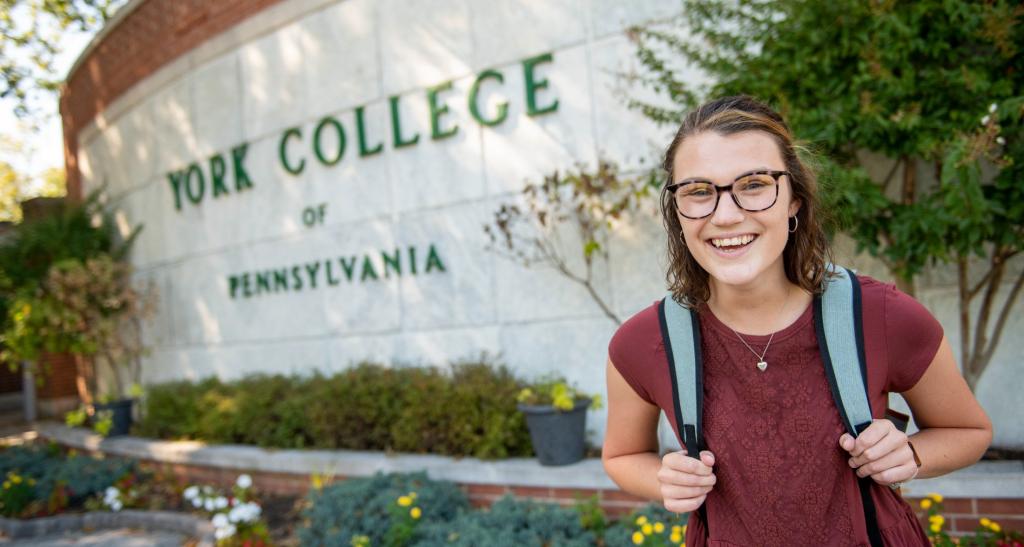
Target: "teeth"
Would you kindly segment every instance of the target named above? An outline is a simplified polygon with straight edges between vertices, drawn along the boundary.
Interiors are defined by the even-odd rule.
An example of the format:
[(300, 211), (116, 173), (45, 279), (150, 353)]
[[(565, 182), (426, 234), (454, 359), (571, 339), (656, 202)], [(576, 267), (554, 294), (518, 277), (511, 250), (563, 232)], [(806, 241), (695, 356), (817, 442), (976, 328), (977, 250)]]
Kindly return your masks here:
[(756, 237), (748, 234), (746, 235), (723, 239), (712, 239), (712, 244), (719, 248), (725, 246), (733, 246), (744, 245), (751, 242)]

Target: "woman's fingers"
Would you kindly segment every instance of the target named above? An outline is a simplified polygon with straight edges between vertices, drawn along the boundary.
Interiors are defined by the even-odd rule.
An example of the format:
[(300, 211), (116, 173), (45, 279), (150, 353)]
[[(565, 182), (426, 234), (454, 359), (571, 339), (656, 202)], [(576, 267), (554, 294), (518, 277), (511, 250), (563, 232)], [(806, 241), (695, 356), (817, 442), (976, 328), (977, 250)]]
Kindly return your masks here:
[(875, 444), (868, 446), (858, 455), (850, 458), (850, 463), (851, 467), (860, 467), (871, 462), (877, 461), (886, 456), (894, 452), (903, 452), (912, 459), (912, 454), (907, 443), (907, 436), (902, 432), (894, 429), (885, 436), (878, 440)]
[(905, 442), (903, 447), (898, 448), (879, 458), (865, 463), (857, 467), (857, 475), (861, 477), (871, 476), (889, 469), (902, 466), (909, 464), (916, 468), (910, 448)]
[(691, 499), (706, 495), (712, 490), (713, 486), (697, 486), (693, 487), (669, 485), (662, 485), (661, 489), (663, 499)]

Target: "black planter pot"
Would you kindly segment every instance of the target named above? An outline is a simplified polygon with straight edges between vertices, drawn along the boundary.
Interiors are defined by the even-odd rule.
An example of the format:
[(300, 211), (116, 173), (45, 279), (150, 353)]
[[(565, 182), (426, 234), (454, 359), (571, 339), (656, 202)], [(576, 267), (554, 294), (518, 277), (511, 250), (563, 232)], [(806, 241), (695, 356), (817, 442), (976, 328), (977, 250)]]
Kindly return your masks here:
[(585, 454), (585, 431), (586, 411), (591, 403), (591, 399), (579, 399), (572, 410), (561, 411), (550, 405), (531, 405), (519, 404), (518, 409), (524, 413), (530, 433), (534, 450), (541, 465), (550, 466), (568, 465), (582, 460)]
[(112, 426), (107, 436), (121, 436), (129, 434), (132, 423), (132, 410), (134, 399), (124, 399), (108, 403), (94, 404), (94, 410), (98, 413), (104, 410), (109, 410), (112, 414)]

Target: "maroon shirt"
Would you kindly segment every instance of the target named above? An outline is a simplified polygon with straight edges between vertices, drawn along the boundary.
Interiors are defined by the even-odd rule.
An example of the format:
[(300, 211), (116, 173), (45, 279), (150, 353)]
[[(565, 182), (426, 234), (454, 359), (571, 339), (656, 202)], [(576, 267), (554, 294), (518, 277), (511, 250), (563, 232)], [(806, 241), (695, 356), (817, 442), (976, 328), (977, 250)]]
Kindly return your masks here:
[[(775, 334), (765, 358), (769, 367), (763, 372), (756, 368), (757, 359), (705, 305), (700, 308), (704, 381), (703, 427), (707, 448), (715, 454), (717, 483), (704, 502), (710, 524), (707, 528), (696, 513), (691, 515), (685, 541), (688, 547), (742, 545), (869, 545), (856, 477), (838, 441), (845, 430), (831, 394), (818, 350), (811, 305), (794, 323)], [(905, 392), (916, 384), (934, 358), (944, 333), (941, 326), (921, 304), (892, 286), (861, 275), (865, 351), (867, 359), (868, 389), (874, 418), (884, 418), (888, 392)], [(664, 411), (678, 436), (668, 368), (655, 304), (637, 313), (618, 329), (609, 346), (610, 360), (637, 394)], [(891, 488), (872, 482), (872, 495), (883, 540), (888, 546), (930, 545), (910, 506)], [(742, 335), (757, 352), (763, 351), (769, 336)]]

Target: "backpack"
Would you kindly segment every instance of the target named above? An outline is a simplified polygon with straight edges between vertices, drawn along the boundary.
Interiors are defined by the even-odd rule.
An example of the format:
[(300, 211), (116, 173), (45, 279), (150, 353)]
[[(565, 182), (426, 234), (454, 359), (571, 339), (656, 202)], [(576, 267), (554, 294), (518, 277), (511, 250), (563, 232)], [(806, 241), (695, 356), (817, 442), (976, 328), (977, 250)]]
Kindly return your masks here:
[[(829, 264), (824, 292), (814, 297), (813, 306), (815, 330), (826, 375), (834, 401), (846, 430), (855, 438), (873, 422), (867, 389), (867, 374), (863, 335), (860, 284), (853, 271)], [(668, 294), (658, 305), (659, 324), (668, 361), (675, 417), (679, 435), (689, 455), (698, 455), (705, 447), (702, 431), (703, 385), (700, 326), (697, 312), (678, 303)], [(870, 495), (871, 477), (857, 478), (870, 542), (873, 547), (882, 547), (875, 506)], [(705, 504), (698, 509), (704, 522), (708, 526)], [(906, 420), (893, 419), (898, 428), (905, 431)]]

